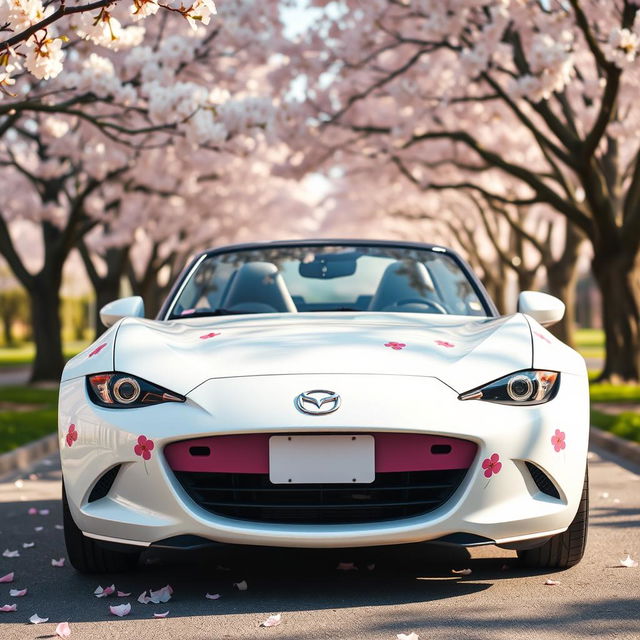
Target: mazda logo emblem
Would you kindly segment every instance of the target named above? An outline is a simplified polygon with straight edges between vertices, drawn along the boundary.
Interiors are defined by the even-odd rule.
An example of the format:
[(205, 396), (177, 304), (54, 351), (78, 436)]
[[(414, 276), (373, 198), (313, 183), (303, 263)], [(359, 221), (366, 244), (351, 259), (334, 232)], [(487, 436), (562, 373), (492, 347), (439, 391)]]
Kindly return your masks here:
[(298, 410), (304, 413), (312, 415), (322, 415), (334, 412), (340, 407), (341, 400), (339, 394), (332, 391), (317, 389), (301, 393), (295, 398), (295, 405)]

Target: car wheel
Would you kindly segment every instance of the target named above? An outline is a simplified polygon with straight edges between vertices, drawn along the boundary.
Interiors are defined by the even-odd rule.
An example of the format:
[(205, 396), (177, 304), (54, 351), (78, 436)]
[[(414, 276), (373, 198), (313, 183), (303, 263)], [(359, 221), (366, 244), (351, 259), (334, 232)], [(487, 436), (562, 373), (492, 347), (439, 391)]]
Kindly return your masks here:
[(64, 536), (69, 561), (74, 568), (81, 573), (119, 573), (133, 569), (136, 565), (140, 555), (139, 551), (124, 552), (103, 548), (94, 540), (85, 536), (74, 522), (69, 509), (64, 484), (62, 491)]
[(566, 531), (554, 536), (541, 546), (533, 549), (518, 551), (518, 557), (525, 566), (536, 568), (552, 568), (565, 569), (576, 565), (583, 557), (586, 544), (588, 529), (589, 488), (587, 468), (585, 476), (582, 494), (578, 510), (574, 519)]

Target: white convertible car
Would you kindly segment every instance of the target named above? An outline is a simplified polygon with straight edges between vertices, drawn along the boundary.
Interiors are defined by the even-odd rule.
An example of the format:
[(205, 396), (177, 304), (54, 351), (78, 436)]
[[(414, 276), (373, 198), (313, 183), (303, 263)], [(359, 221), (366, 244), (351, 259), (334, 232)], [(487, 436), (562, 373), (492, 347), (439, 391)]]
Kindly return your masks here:
[(62, 464), (65, 538), (70, 562), (81, 572), (119, 571), (134, 566), (141, 551), (150, 547), (185, 549), (216, 543), (295, 547), (353, 547), (436, 541), (465, 546), (495, 544), (515, 551), (529, 567), (567, 568), (583, 556), (587, 530), (588, 381), (584, 359), (544, 329), (563, 317), (563, 303), (542, 293), (521, 292), (518, 313), (501, 317), (464, 260), (447, 248), (414, 243), (359, 241), (299, 241), (231, 246), (202, 253), (183, 272), (156, 319), (145, 319), (141, 298), (120, 299), (103, 308), (101, 316), (110, 329), (65, 367), (60, 390), (59, 433)]

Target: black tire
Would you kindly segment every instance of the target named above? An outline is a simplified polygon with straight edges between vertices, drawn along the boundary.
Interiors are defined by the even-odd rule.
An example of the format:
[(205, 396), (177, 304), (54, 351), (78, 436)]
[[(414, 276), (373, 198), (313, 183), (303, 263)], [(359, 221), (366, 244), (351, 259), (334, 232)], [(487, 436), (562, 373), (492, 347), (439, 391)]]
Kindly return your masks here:
[(528, 567), (544, 569), (550, 568), (563, 569), (569, 568), (579, 563), (584, 554), (587, 539), (588, 527), (589, 492), (588, 469), (586, 469), (582, 495), (576, 516), (566, 531), (554, 536), (541, 546), (533, 549), (518, 551), (518, 557), (523, 564)]
[(140, 555), (139, 551), (126, 552), (116, 551), (102, 547), (94, 540), (85, 536), (75, 523), (69, 509), (65, 489), (63, 483), (62, 494), (64, 535), (68, 558), (70, 563), (78, 572), (90, 574), (101, 573), (119, 573), (131, 570), (136, 566)]

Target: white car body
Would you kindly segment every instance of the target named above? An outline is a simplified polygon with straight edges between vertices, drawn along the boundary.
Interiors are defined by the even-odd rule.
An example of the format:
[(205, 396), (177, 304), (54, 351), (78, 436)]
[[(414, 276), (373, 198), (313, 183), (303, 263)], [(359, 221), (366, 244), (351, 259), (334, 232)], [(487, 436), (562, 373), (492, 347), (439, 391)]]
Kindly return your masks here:
[[(328, 313), (272, 313), (172, 320), (121, 319), (93, 344), (66, 364), (60, 389), (59, 430), (62, 466), (70, 512), (79, 529), (89, 538), (139, 547), (168, 546), (186, 536), (222, 543), (299, 547), (350, 547), (397, 544), (442, 539), (466, 545), (493, 543), (520, 549), (566, 530), (576, 515), (585, 477), (589, 417), (587, 372), (583, 359), (529, 316), (476, 317), (406, 313)], [(193, 439), (265, 434), (261, 447), (274, 435), (307, 434), (370, 436), (382, 442), (382, 434), (409, 434), (457, 439), (468, 443), (466, 470), (449, 498), (427, 513), (383, 521), (330, 523), (267, 522), (212, 513), (194, 500), (172, 467), (166, 448)], [(106, 371), (127, 372), (185, 397), (186, 401), (129, 409), (99, 407), (88, 398), (87, 375)], [(560, 372), (558, 395), (544, 404), (519, 407), (459, 398), (460, 394), (519, 370), (538, 369)], [(341, 396), (338, 409), (319, 415), (304, 413), (295, 406), (299, 394), (315, 390), (329, 390)], [(105, 472), (117, 467), (118, 472), (106, 495), (89, 502), (91, 492)], [(556, 489), (557, 498), (540, 490), (526, 463), (540, 469)], [(146, 460), (135, 449), (141, 435), (155, 443)], [(402, 348), (387, 348), (390, 341), (404, 344)], [(77, 435), (69, 441), (70, 424)], [(555, 446), (562, 431), (562, 447)]]

